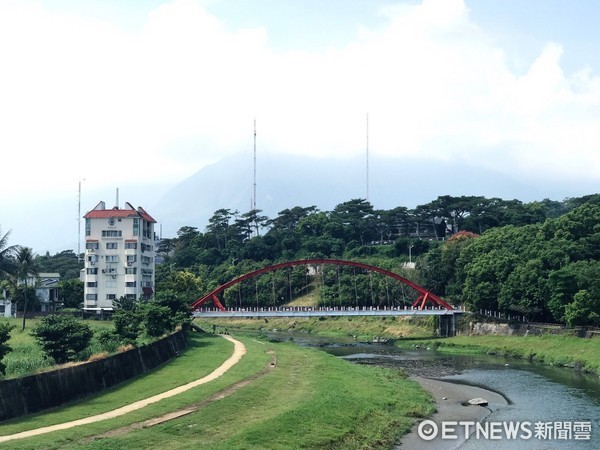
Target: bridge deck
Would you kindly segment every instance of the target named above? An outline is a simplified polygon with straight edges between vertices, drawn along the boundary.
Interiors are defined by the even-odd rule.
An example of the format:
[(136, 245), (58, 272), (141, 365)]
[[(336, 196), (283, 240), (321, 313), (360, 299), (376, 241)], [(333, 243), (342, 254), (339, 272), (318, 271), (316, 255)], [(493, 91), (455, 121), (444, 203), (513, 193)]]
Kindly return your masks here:
[(268, 308), (248, 308), (246, 309), (239, 309), (222, 311), (218, 309), (208, 309), (198, 310), (193, 312), (193, 317), (220, 318), (247, 318), (292, 317), (314, 317), (333, 316), (337, 317), (354, 316), (406, 316), (410, 317), (417, 316), (443, 316), (459, 314), (464, 311), (457, 309), (453, 310), (441, 309), (397, 309), (391, 308), (381, 309), (359, 308), (286, 308), (282, 309)]

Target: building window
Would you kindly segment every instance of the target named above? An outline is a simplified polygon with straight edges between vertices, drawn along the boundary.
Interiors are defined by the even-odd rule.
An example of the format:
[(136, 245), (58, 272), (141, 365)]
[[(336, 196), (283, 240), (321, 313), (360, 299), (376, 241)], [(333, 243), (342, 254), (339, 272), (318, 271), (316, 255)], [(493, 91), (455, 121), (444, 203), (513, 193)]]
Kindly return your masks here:
[(96, 301), (97, 299), (97, 294), (86, 294), (86, 300), (91, 301)]
[(102, 230), (102, 237), (122, 237), (122, 231), (120, 230)]
[(106, 300), (112, 300), (110, 301), (116, 300), (116, 294), (106, 294)]
[(128, 274), (137, 274), (137, 268), (135, 267), (131, 268), (129, 267), (125, 269), (125, 273)]
[(116, 242), (107, 242), (106, 245), (106, 249), (109, 250), (113, 250), (118, 248), (118, 243)]
[(127, 258), (127, 262), (130, 263), (136, 262), (136, 256), (134, 255), (128, 255)]
[(89, 288), (93, 288), (97, 287), (97, 282), (93, 281), (95, 282), (87, 282), (87, 287)]
[(86, 236), (90, 236), (91, 234), (91, 222), (89, 218), (86, 218), (85, 221), (85, 234)]
[(103, 273), (111, 275), (116, 275), (117, 273), (117, 269), (115, 268), (111, 267), (109, 268), (103, 269)]
[(137, 242), (126, 242), (125, 245), (125, 249), (137, 249)]
[(136, 294), (127, 294), (126, 293), (125, 298), (128, 300), (136, 300)]
[(135, 236), (139, 236), (139, 223), (140, 219), (138, 218), (134, 218), (133, 221), (133, 235)]
[(142, 263), (146, 264), (150, 264), (152, 263), (152, 259), (151, 257), (143, 256), (141, 258)]
[(97, 275), (98, 273), (98, 268), (87, 268), (86, 271), (87, 274), (90, 275)]
[(131, 288), (133, 287), (134, 289), (136, 286), (136, 282), (134, 281), (132, 282), (126, 282), (126, 287)]
[(86, 242), (86, 249), (91, 250), (98, 250), (99, 248), (99, 243), (97, 242)]
[(98, 256), (96, 255), (89, 255), (87, 258), (87, 262), (88, 260), (89, 264), (94, 265), (98, 260)]
[(117, 263), (119, 260), (119, 256), (117, 255), (107, 255), (106, 258), (106, 262), (109, 263)]

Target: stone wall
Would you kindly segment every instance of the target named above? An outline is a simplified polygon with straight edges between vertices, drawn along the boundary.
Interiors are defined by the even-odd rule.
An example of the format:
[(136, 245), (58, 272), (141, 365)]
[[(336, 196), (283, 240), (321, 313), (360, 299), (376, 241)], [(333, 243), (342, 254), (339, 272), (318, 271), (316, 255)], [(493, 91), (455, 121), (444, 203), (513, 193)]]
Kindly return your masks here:
[(14, 379), (0, 381), (0, 421), (9, 419), (51, 408), (104, 390), (142, 374), (168, 361), (185, 348), (186, 341), (184, 332), (178, 332), (156, 342), (102, 359), (35, 375)]
[(597, 329), (577, 328), (567, 328), (559, 325), (543, 324), (519, 323), (481, 322), (470, 321), (464, 322), (456, 334), (463, 335), (515, 335), (520, 336), (550, 334), (575, 336), (583, 338), (600, 338), (600, 333)]

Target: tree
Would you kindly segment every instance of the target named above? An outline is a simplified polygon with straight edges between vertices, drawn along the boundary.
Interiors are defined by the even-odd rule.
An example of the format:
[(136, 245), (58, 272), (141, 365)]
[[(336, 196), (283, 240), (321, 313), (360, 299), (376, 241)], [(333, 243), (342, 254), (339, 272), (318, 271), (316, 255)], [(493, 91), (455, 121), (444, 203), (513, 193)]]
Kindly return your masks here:
[[(6, 232), (0, 239), (0, 277), (9, 275), (13, 273), (14, 269), (14, 261), (13, 256), (17, 249), (16, 245), (8, 246), (8, 239), (10, 235), (10, 231)], [(1, 236), (1, 229), (0, 234)]]
[(139, 303), (140, 302), (122, 297), (114, 302), (115, 311), (112, 317), (116, 334), (118, 335), (122, 342), (129, 344), (133, 344), (140, 334), (142, 330), (142, 326), (143, 318), (139, 308)]
[(15, 256), (16, 272), (17, 279), (23, 282), (24, 290), (23, 301), (24, 299), (22, 329), (25, 330), (27, 309), (29, 300), (28, 293), (28, 278), (37, 276), (38, 272), (32, 249), (28, 247), (18, 246)]
[(340, 226), (340, 233), (332, 234), (333, 237), (342, 238), (347, 243), (354, 240), (364, 245), (377, 238), (376, 231), (373, 226), (374, 220), (374, 210), (372, 205), (365, 199), (354, 199), (340, 204), (335, 207), (331, 214), (331, 221)]
[(79, 279), (82, 263), (76, 254), (71, 250), (65, 250), (51, 256), (48, 251), (44, 256), (36, 256), (35, 260), (40, 272), (56, 272), (60, 274), (62, 280)]
[(32, 330), (31, 334), (36, 340), (46, 354), (54, 359), (58, 364), (62, 364), (68, 361), (76, 359), (80, 353), (88, 347), (93, 336), (93, 332), (90, 327), (71, 316), (67, 315), (50, 315), (46, 317)]
[(573, 302), (569, 304), (565, 307), (565, 317), (566, 321), (569, 326), (577, 326), (594, 325), (599, 321), (600, 317), (598, 312), (599, 308), (599, 302), (593, 298), (588, 291), (583, 290), (575, 294)]
[(63, 303), (63, 308), (76, 308), (78, 309), (82, 307), (83, 300), (84, 296), (84, 283), (77, 279), (71, 279), (69, 280), (64, 280), (59, 282), (58, 286)]
[(168, 307), (160, 305), (154, 302), (149, 302), (140, 305), (140, 312), (143, 318), (143, 326), (147, 335), (151, 337), (158, 337), (175, 329), (175, 318)]
[(0, 375), (4, 375), (6, 367), (2, 362), (5, 355), (11, 351), (11, 347), (7, 343), (9, 340), (11, 331), (16, 327), (5, 320), (0, 323)]

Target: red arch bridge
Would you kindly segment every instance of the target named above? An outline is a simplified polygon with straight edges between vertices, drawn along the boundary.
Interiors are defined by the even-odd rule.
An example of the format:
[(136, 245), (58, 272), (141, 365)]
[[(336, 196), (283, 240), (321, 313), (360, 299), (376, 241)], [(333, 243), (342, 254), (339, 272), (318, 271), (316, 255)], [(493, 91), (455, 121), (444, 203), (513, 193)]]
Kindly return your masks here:
[[(242, 275), (223, 284), (192, 303), (193, 316), (205, 318), (244, 318), (305, 317), (338, 316), (439, 316), (439, 334), (443, 336), (451, 336), (455, 334), (455, 317), (463, 311), (452, 306), (439, 297), (417, 284), (408, 279), (388, 270), (360, 262), (335, 259), (309, 259), (285, 262), (265, 267)], [(328, 265), (349, 266), (379, 273), (405, 284), (417, 292), (418, 296), (411, 306), (358, 307), (257, 307), (226, 309), (217, 296), (227, 289), (244, 281), (266, 273), (301, 265), (309, 265), (313, 266)], [(216, 308), (207, 307), (212, 302)]]

